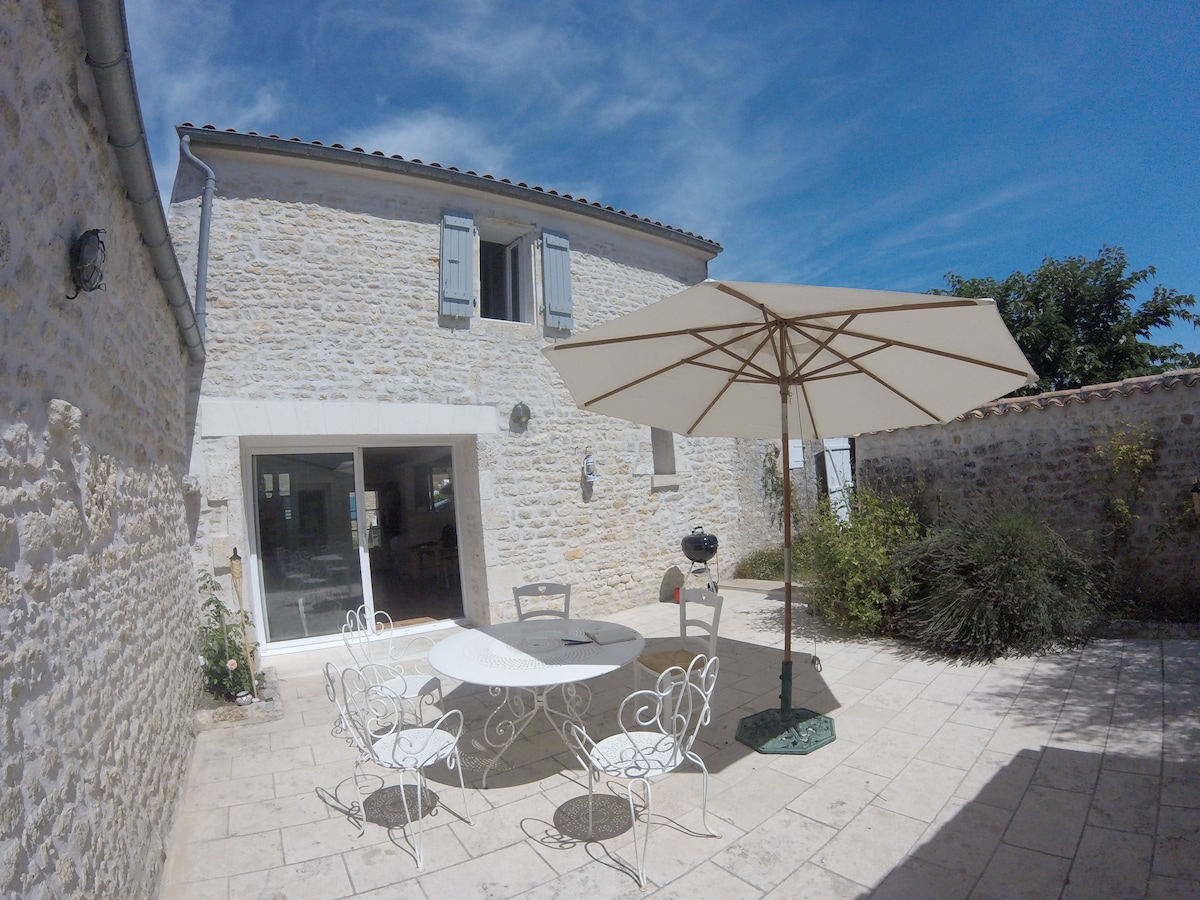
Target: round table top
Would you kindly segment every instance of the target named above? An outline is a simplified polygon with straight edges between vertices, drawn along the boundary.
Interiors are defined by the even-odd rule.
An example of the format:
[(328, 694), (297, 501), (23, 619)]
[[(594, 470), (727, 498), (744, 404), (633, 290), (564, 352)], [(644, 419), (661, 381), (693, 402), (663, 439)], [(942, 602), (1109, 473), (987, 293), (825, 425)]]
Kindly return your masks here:
[[(637, 658), (645, 647), (645, 638), (633, 628), (597, 620), (539, 617), (521, 621), (505, 622), (462, 632), (440, 641), (429, 652), (429, 663), (442, 674), (466, 683), (498, 687), (545, 687), (587, 680), (616, 670)], [(631, 639), (608, 643), (565, 643), (564, 639), (586, 639), (585, 632), (602, 630), (609, 633), (614, 629), (628, 632)]]

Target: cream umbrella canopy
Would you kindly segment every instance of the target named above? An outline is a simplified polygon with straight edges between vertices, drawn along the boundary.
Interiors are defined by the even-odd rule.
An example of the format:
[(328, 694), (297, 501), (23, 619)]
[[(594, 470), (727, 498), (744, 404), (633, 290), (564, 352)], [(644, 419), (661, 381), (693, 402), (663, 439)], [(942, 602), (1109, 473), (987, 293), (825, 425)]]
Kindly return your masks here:
[[(782, 439), (785, 512), (791, 508), (789, 436), (819, 439), (943, 422), (1038, 379), (1002, 320), (993, 300), (814, 286), (708, 280), (544, 349), (578, 407), (685, 435)], [(784, 560), (785, 626), (780, 715), (782, 729), (791, 723), (791, 641), (792, 621), (791, 516), (784, 514)]]

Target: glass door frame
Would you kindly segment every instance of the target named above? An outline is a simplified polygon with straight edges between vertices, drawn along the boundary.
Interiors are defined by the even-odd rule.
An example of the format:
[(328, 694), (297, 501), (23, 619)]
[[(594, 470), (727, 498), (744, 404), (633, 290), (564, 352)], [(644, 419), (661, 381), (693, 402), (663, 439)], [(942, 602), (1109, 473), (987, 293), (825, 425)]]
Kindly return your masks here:
[[(245, 530), (248, 548), (246, 564), (253, 617), (262, 656), (269, 656), (275, 653), (339, 645), (343, 642), (340, 630), (327, 634), (267, 641), (267, 593), (264, 578), (264, 564), (259, 515), (258, 488), (255, 482), (256, 458), (265, 456), (339, 453), (351, 455), (354, 468), (354, 520), (357, 531), (356, 549), (360, 567), (365, 564), (365, 518), (361, 447), (349, 444), (343, 436), (322, 440), (318, 435), (299, 439), (242, 439), (240, 450)], [(373, 609), (369, 579), (363, 579), (361, 567), (359, 577), (363, 585), (363, 602)]]

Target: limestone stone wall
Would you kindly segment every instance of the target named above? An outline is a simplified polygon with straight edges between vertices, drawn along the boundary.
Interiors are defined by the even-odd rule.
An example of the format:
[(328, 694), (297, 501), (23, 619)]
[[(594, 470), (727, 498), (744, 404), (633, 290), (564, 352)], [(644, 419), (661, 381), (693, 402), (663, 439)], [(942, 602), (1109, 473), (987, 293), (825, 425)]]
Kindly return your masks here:
[[(195, 650), (195, 594), (181, 484), (186, 468), (185, 363), (176, 328), (134, 226), (85, 56), (76, 4), (51, 0), (41, 3), (4, 2), (0, 30), (0, 540), (0, 897), (152, 897), (191, 748), (190, 715), (199, 687)], [(105, 228), (107, 289), (65, 299), (74, 290), (67, 265), (71, 238), (89, 228)]]
[[(512, 616), (511, 585), (528, 580), (564, 580), (573, 583), (572, 604), (584, 616), (657, 600), (664, 572), (686, 563), (678, 542), (698, 524), (719, 535), (723, 565), (778, 538), (767, 526), (760, 492), (761, 448), (757, 442), (675, 438), (678, 488), (654, 491), (650, 428), (577, 410), (541, 351), (550, 341), (539, 325), (472, 319), (468, 328), (449, 328), (437, 317), (442, 210), (464, 208), (478, 217), (521, 223), (533, 235), (546, 228), (570, 236), (575, 327), (582, 330), (674, 292), (706, 277), (707, 256), (671, 241), (483, 192), (456, 192), (341, 166), (207, 147), (193, 138), (192, 150), (216, 172), (216, 196), (212, 218), (204, 397), (416, 403), (494, 407), (500, 431), (471, 438), (459, 459), (477, 466), (478, 508), (459, 511), (459, 545), (478, 544), (478, 557), (465, 554), (464, 590), (485, 595), (464, 598), (476, 621)], [(245, 545), (248, 507), (239, 481), (227, 501), (205, 502), (197, 551), (206, 559), (209, 546)], [(195, 266), (202, 175), (181, 167), (173, 197), (171, 229), (184, 266)], [(215, 434), (197, 443), (197, 470), (208, 492), (212, 473), (237, 472), (239, 443)], [(580, 488), (581, 463), (590, 446), (600, 471), (590, 498)], [(509, 430), (510, 411), (518, 401), (529, 405), (533, 417), (524, 432)]]
[(932, 514), (963, 508), (976, 495), (1012, 496), (1035, 501), (1060, 530), (1079, 541), (1094, 540), (1108, 553), (1112, 546), (1112, 528), (1103, 510), (1112, 497), (1127, 496), (1128, 478), (1110, 481), (1104, 452), (1115, 435), (1146, 425), (1156, 445), (1156, 461), (1144, 477), (1144, 492), (1132, 500), (1132, 510), (1138, 517), (1129, 536), (1116, 546), (1123, 587), (1131, 596), (1200, 602), (1200, 532), (1189, 492), (1200, 473), (1200, 371), (1192, 370), (993, 404), (948, 424), (858, 436), (855, 442), (859, 480), (880, 484), (902, 481), (923, 483), (926, 502)]

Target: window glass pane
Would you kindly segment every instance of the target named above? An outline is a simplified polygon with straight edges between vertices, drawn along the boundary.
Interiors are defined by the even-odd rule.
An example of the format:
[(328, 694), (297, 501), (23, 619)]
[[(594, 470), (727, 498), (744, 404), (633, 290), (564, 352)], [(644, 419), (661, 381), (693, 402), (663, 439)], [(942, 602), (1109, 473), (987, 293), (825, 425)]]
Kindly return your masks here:
[(481, 239), (480, 244), (480, 293), (481, 315), (486, 318), (508, 321), (522, 321), (521, 291), (523, 282), (521, 268), (521, 239), (506, 245)]
[(363, 603), (355, 520), (353, 454), (347, 453), (261, 455), (254, 458), (260, 569), (266, 610), (266, 641), (279, 641), (337, 633), (345, 620), (345, 612)]
[(508, 314), (507, 319), (514, 321), (521, 321), (520, 308), (520, 250), (519, 243), (514, 243), (508, 247), (508, 288), (507, 292)]
[(508, 319), (507, 301), (506, 256), (504, 245), (486, 241), (480, 241), (480, 271), (481, 315), (486, 318), (499, 319)]

